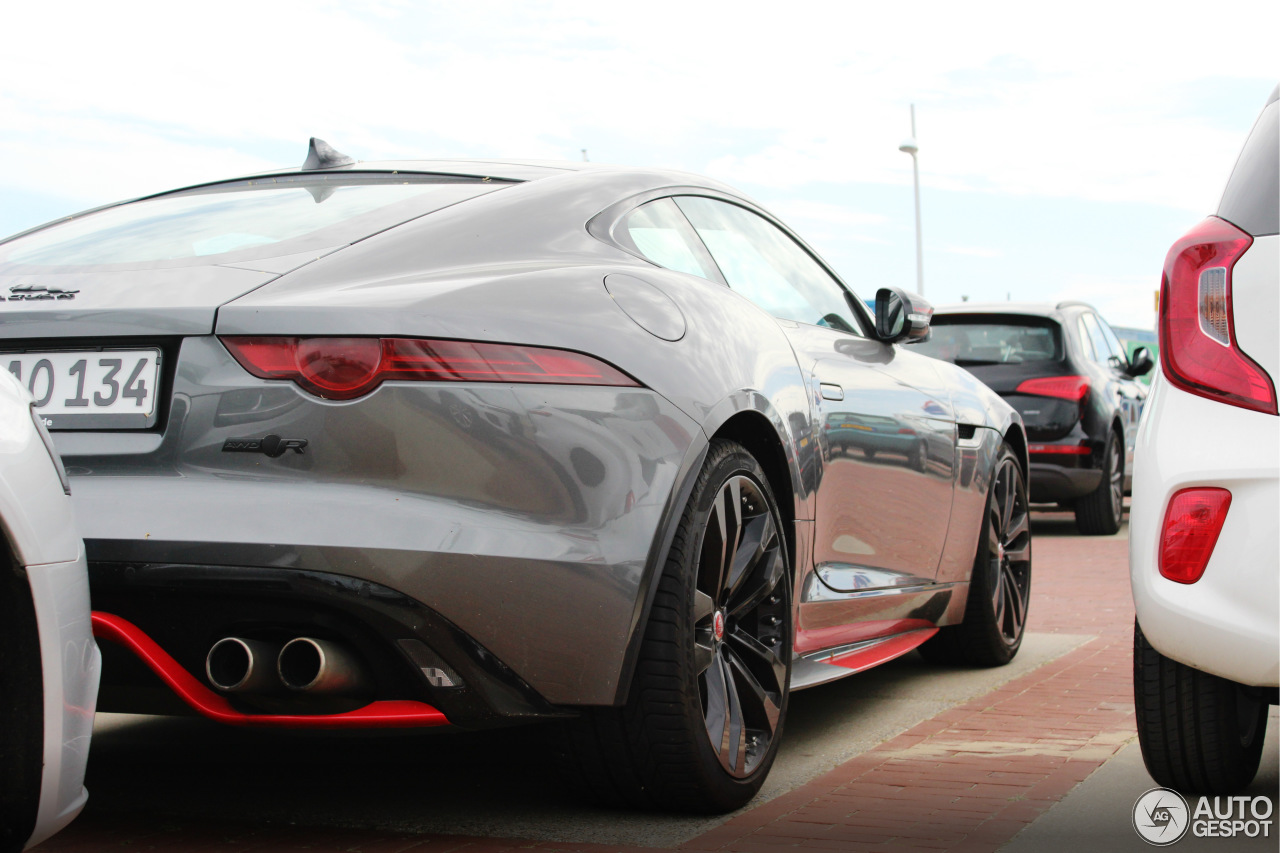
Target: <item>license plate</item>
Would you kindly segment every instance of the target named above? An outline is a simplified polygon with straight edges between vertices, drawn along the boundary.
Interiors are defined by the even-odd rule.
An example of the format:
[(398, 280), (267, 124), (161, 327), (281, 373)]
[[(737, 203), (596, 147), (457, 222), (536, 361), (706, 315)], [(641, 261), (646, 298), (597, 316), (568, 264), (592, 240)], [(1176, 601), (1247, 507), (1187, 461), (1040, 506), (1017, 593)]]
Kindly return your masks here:
[(156, 420), (161, 352), (157, 349), (0, 353), (0, 361), (31, 393), (48, 429), (55, 430), (110, 429), (141, 429), (153, 426)]

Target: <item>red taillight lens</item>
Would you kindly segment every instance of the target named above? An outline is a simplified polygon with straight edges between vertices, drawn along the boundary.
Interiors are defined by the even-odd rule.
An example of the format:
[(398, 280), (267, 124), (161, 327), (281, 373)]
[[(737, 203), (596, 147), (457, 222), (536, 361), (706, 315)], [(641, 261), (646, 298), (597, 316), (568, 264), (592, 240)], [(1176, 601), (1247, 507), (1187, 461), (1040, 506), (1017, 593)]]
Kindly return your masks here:
[(1231, 289), (1231, 269), (1252, 243), (1254, 238), (1222, 219), (1209, 216), (1173, 245), (1165, 261), (1160, 304), (1160, 352), (1163, 372), (1172, 384), (1193, 394), (1251, 410), (1277, 415), (1277, 400), (1274, 385), (1264, 370), (1240, 350), (1235, 339)]
[(1087, 396), (1089, 389), (1089, 383), (1086, 377), (1080, 376), (1059, 376), (1057, 377), (1044, 377), (1025, 380), (1017, 386), (1016, 392), (1058, 398), (1073, 401), (1081, 401)]
[(1034, 454), (1088, 455), (1092, 452), (1090, 447), (1082, 445), (1062, 445), (1040, 444), (1029, 444), (1027, 453)]
[(275, 337), (222, 337), (231, 355), (252, 375), (267, 379), (290, 379), (309, 392), (327, 399), (348, 400), (367, 394), (384, 381), (434, 381), (501, 382), (617, 386), (637, 387), (639, 383), (612, 367), (587, 355), (555, 349), (500, 344), (399, 338)]
[(1162, 526), (1159, 555), (1159, 572), (1165, 578), (1184, 584), (1193, 584), (1200, 579), (1211, 556), (1224, 523), (1231, 501), (1231, 492), (1221, 488), (1198, 487), (1180, 490), (1174, 494), (1167, 508)]

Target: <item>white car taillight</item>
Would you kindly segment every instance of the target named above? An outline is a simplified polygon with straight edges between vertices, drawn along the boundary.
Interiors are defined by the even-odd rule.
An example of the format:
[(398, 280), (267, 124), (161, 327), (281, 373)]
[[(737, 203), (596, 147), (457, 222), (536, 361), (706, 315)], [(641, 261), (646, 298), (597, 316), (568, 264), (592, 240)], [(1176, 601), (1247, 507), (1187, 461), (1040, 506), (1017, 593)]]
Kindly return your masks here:
[(1160, 353), (1164, 374), (1172, 384), (1190, 393), (1230, 405), (1277, 415), (1277, 399), (1274, 385), (1265, 371), (1239, 348), (1234, 331), (1231, 279), (1233, 265), (1253, 243), (1253, 237), (1220, 218), (1209, 216), (1173, 245), (1165, 262), (1160, 305)]

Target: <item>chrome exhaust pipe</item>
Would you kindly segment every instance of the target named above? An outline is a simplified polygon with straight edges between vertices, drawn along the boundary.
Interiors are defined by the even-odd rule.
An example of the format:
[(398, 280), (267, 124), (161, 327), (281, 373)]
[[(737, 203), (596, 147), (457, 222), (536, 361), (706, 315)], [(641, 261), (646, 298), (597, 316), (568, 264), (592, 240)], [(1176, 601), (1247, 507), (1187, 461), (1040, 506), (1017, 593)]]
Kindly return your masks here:
[(280, 684), (277, 672), (272, 664), (278, 657), (280, 650), (279, 644), (228, 636), (214, 644), (206, 657), (206, 674), (210, 683), (220, 691), (231, 693), (261, 693), (278, 692)]
[(361, 661), (345, 647), (334, 642), (307, 637), (299, 637), (289, 642), (280, 650), (277, 662), (277, 671), (280, 681), (291, 690), (325, 694), (354, 693), (361, 692), (370, 686), (370, 679)]

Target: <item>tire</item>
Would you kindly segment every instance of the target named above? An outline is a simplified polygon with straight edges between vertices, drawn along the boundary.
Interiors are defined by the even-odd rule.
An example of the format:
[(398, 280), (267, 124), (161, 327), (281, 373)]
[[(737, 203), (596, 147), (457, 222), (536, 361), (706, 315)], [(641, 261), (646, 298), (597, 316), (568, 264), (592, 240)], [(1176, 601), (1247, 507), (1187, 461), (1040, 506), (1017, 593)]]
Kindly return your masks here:
[(1254, 779), (1259, 766), (1265, 734), (1268, 703), (1264, 697), (1236, 683), (1187, 666), (1166, 657), (1151, 646), (1135, 620), (1134, 641), (1134, 687), (1138, 735), (1144, 762), (1152, 778), (1159, 784), (1183, 793), (1229, 795), (1240, 791)]
[[(713, 443), (678, 525), (649, 616), (627, 705), (618, 709), (589, 709), (569, 726), (569, 769), (593, 798), (612, 804), (688, 812), (721, 813), (740, 808), (758, 792), (777, 754), (788, 704), (792, 634), (790, 575), (782, 519), (761, 468), (740, 444), (717, 439)], [(734, 577), (734, 557), (747, 558)]]
[(927, 471), (928, 457), (927, 445), (923, 440), (914, 446), (908, 455), (908, 466), (914, 470), (921, 472)]
[(1028, 494), (1025, 480), (1015, 452), (1006, 442), (1001, 448), (994, 467), (963, 619), (960, 624), (943, 628), (919, 648), (921, 653), (930, 662), (987, 667), (1006, 665), (1017, 653), (1024, 635), (1029, 602), (1032, 560)]
[(1080, 533), (1087, 535), (1113, 535), (1120, 529), (1123, 514), (1124, 460), (1120, 436), (1113, 431), (1109, 437), (1103, 461), (1103, 477), (1095, 491), (1078, 499), (1075, 505), (1076, 524)]

